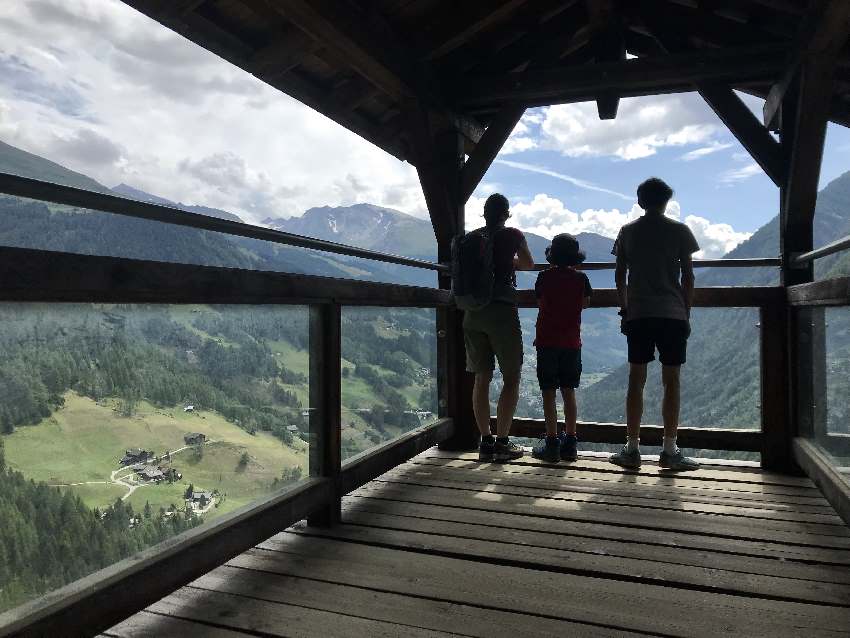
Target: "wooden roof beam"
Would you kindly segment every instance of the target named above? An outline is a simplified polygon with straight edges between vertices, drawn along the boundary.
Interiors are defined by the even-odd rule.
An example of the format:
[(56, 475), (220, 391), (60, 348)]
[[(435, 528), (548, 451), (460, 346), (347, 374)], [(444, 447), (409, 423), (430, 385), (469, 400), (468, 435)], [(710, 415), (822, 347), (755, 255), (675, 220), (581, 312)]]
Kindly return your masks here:
[(709, 81), (735, 83), (775, 78), (781, 67), (785, 48), (780, 45), (760, 45), (760, 46), (682, 53), (658, 57), (633, 59), (619, 62), (493, 75), (472, 75), (465, 78), (462, 85), (457, 86), (458, 103), (473, 107), (508, 101), (530, 105), (592, 100), (602, 91), (615, 90), (621, 95), (639, 95), (689, 91), (697, 82)]
[(344, 4), (330, 0), (288, 0), (284, 3), (274, 3), (270, 5), (299, 28), (322, 44), (324, 49), (331, 52), (334, 58), (349, 66), (380, 90), (399, 102), (407, 102), (412, 99), (425, 101), (451, 121), (473, 148), (483, 133), (483, 126), (471, 118), (450, 112), (442, 106), (442, 100), (429, 79), (429, 73), (409, 56), (408, 49), (398, 42), (394, 31), (374, 10), (369, 14), (358, 15)]
[(329, 0), (288, 0), (284, 2), (268, 4), (309, 36), (318, 41), (338, 59), (343, 61), (378, 88), (393, 98), (400, 100), (416, 96), (421, 92), (412, 80), (412, 70), (404, 68), (404, 57), (391, 55), (391, 43), (381, 43), (364, 17), (356, 14), (341, 3), (334, 3)]
[[(701, 96), (776, 185), (780, 187), (784, 184), (785, 174), (785, 164), (783, 151), (780, 143), (771, 136), (769, 132), (735, 93), (729, 85), (704, 81), (695, 84)], [(654, 22), (651, 18), (642, 22), (641, 27), (649, 37), (645, 40), (655, 53), (667, 54), (682, 51), (684, 46), (683, 40), (675, 34), (671, 34), (654, 24), (650, 26), (647, 22)]]
[[(614, 62), (626, 59), (626, 49), (622, 23), (616, 11), (613, 0), (585, 0), (591, 30), (596, 31), (593, 44), (596, 49), (596, 62)], [(598, 114), (601, 120), (615, 119), (617, 112), (620, 98), (615, 90), (608, 90), (600, 93), (596, 99)]]
[(764, 124), (774, 130), (778, 130), (778, 118), (785, 94), (795, 77), (803, 61), (810, 56), (821, 56), (834, 59), (847, 41), (850, 24), (850, 3), (846, 0), (816, 0), (806, 16), (800, 28), (788, 68), (780, 81), (773, 85), (766, 99), (763, 111)]
[(300, 30), (290, 27), (277, 35), (271, 43), (257, 50), (250, 56), (249, 61), (256, 69), (258, 74), (267, 77), (276, 77), (287, 73), (301, 64), (304, 60), (318, 51), (320, 47), (318, 42)]
[(785, 174), (784, 157), (780, 143), (774, 139), (758, 119), (728, 85), (703, 82), (697, 85), (701, 95), (718, 116), (775, 184), (780, 187), (784, 184)]
[(452, 21), (440, 21), (444, 27), (441, 34), (436, 37), (431, 49), (425, 56), (425, 60), (433, 60), (441, 57), (460, 47), (483, 31), (504, 20), (528, 2), (528, 0), (503, 0), (500, 4), (494, 7), (492, 2), (465, 2), (451, 8)]
[(459, 199), (463, 204), (469, 199), (521, 118), (525, 111), (525, 107), (510, 105), (501, 110), (492, 120), (474, 151), (463, 165), (461, 172), (461, 181)]

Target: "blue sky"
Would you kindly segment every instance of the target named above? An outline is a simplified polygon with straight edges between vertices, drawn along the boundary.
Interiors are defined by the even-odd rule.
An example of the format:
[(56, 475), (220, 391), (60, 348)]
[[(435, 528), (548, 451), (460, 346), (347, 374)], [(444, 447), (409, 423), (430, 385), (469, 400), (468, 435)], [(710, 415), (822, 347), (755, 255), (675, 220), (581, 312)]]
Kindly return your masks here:
[[(299, 215), (311, 207), (369, 202), (427, 218), (427, 211), (414, 168), (392, 157), (305, 106), (115, 0), (21, 0), (0, 5), (0, 139), (94, 177), (109, 187), (122, 182), (169, 199), (227, 209), (256, 224), (268, 218)], [(691, 226), (708, 256), (722, 255), (778, 213), (778, 191), (696, 93), (621, 100), (617, 121), (599, 122), (594, 104), (561, 105), (528, 111), (467, 206), (468, 225), (476, 225), (485, 196), (499, 190), (510, 197), (516, 225), (549, 237), (558, 232), (592, 231), (613, 237), (621, 225), (638, 214), (633, 194), (638, 183), (652, 174), (666, 179), (677, 192), (668, 212)], [(829, 130), (822, 177), (824, 183), (850, 168), (850, 131), (834, 125)], [(755, 113), (762, 109), (759, 99), (741, 96)]]

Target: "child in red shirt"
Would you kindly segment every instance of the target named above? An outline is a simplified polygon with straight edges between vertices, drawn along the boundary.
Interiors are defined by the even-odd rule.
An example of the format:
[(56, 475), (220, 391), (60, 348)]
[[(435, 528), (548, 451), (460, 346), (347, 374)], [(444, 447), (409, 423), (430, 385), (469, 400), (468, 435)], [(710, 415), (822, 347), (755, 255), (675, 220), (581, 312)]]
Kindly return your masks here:
[[(539, 310), (536, 327), (537, 375), (543, 397), (546, 437), (531, 453), (535, 458), (554, 463), (563, 460), (574, 461), (577, 457), (576, 419), (577, 415), (575, 390), (579, 385), (582, 367), (580, 327), (582, 310), (588, 305), (592, 290), (588, 277), (574, 268), (585, 260), (585, 255), (580, 249), (576, 238), (568, 234), (558, 234), (546, 251), (547, 261), (553, 266), (539, 273), (535, 287)], [(566, 429), (559, 437), (557, 430), (556, 393), (559, 388), (564, 402)]]

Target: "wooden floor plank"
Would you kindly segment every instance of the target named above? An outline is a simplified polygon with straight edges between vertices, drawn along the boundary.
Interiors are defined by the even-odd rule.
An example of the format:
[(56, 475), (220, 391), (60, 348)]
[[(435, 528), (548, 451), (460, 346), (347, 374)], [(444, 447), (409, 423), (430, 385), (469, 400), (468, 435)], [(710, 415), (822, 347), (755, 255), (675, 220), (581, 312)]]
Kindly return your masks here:
[(648, 490), (615, 491), (604, 487), (597, 489), (599, 483), (576, 486), (565, 482), (546, 478), (540, 479), (504, 474), (483, 476), (479, 473), (461, 472), (439, 468), (429, 468), (402, 466), (382, 476), (377, 480), (391, 482), (410, 482), (428, 485), (447, 486), (456, 485), (471, 489), (505, 493), (534, 495), (578, 501), (627, 505), (647, 508), (697, 512), (790, 521), (811, 522), (838, 526), (846, 530), (845, 522), (830, 508), (821, 508), (815, 511), (803, 511), (801, 507), (788, 505), (772, 507), (767, 503), (750, 500), (727, 500), (721, 503), (717, 499), (694, 497), (683, 492), (667, 491), (662, 494), (647, 494)]
[(638, 634), (532, 615), (515, 613), (486, 607), (486, 596), (477, 604), (464, 605), (387, 592), (378, 592), (357, 586), (339, 584), (244, 569), (225, 565), (192, 583), (193, 587), (227, 592), (243, 596), (380, 620), (401, 625), (414, 626), (484, 638), (515, 638), (519, 635), (531, 635), (543, 638), (561, 638), (566, 635), (576, 635), (591, 638), (634, 637)]
[(103, 633), (111, 638), (162, 638), (170, 636), (178, 636), (182, 638), (244, 638), (250, 634), (211, 626), (168, 616), (164, 616), (146, 611), (142, 611)]
[(276, 537), (232, 560), (232, 565), (401, 593), (407, 593), (464, 604), (485, 597), (495, 607), (516, 612), (542, 615), (645, 632), (692, 636), (741, 635), (798, 636), (814, 627), (833, 632), (845, 631), (850, 624), (850, 610), (845, 608), (768, 600), (663, 587), (514, 567), (510, 568), (420, 553), (405, 553), (403, 557), (395, 550), (314, 538), (281, 539)]
[(540, 497), (407, 484), (374, 482), (354, 491), (354, 495), (383, 496), (390, 499), (476, 509), (486, 509), (588, 522), (736, 538), (746, 538), (817, 547), (850, 549), (850, 539), (845, 528), (806, 523), (762, 520), (756, 521), (739, 517), (658, 510), (648, 510), (638, 507), (577, 502)]
[(475, 561), (553, 571), (672, 587), (690, 588), (706, 591), (802, 602), (850, 606), (850, 586), (787, 578), (782, 578), (692, 566), (686, 566), (642, 558), (628, 558), (576, 551), (572, 549), (557, 549), (501, 542), (495, 538), (487, 539), (452, 536), (431, 529), (428, 533), (354, 525), (339, 525), (329, 529), (302, 527), (294, 528), (293, 533), (303, 534), (429, 553)]
[(557, 481), (562, 485), (583, 489), (611, 490), (617, 493), (631, 493), (651, 497), (655, 495), (662, 497), (670, 493), (686, 495), (690, 498), (704, 498), (716, 502), (735, 501), (741, 499), (761, 503), (765, 506), (804, 507), (799, 511), (834, 511), (828, 502), (816, 488), (780, 488), (746, 484), (747, 490), (732, 489), (726, 484), (713, 487), (702, 481), (690, 481), (683, 477), (668, 479), (656, 477), (643, 477), (637, 474), (616, 475), (612, 474), (575, 472), (565, 468), (540, 465), (488, 464), (453, 459), (427, 458), (416, 458), (399, 468), (436, 468), (454, 471), (461, 475), (482, 476), (482, 480), (497, 480), (508, 481), (518, 478)]
[[(684, 473), (666, 470), (653, 463), (646, 463), (638, 470), (627, 470), (613, 465), (607, 461), (580, 457), (576, 462), (560, 464), (554, 467), (567, 466), (571, 469), (604, 473), (620, 474), (624, 473), (675, 478), (685, 475), (688, 480), (699, 480), (722, 483), (746, 483), (758, 485), (771, 485), (810, 488), (815, 487), (810, 479), (766, 472), (742, 472), (732, 468), (726, 469), (701, 469)], [(419, 455), (424, 458), (458, 459), (477, 462), (477, 452), (461, 453), (442, 451), (436, 448), (432, 448)], [(547, 465), (527, 455), (511, 464), (518, 465)]]
[(754, 556), (744, 553), (749, 547), (738, 548), (738, 542), (726, 544), (726, 552), (685, 547), (680, 544), (660, 544), (630, 540), (612, 540), (599, 535), (577, 536), (569, 524), (550, 519), (537, 519), (539, 531), (514, 526), (515, 517), (504, 521), (505, 515), (369, 499), (351, 499), (344, 502), (343, 521), (352, 524), (435, 533), (451, 534), (464, 538), (495, 541), (546, 548), (578, 551), (606, 556), (636, 558), (736, 572), (850, 585), (850, 552), (843, 557), (849, 564), (842, 566), (805, 563), (783, 554), (780, 559), (775, 551), (766, 551), (763, 556)]
[(449, 633), (354, 616), (252, 598), (219, 591), (199, 589), (190, 586), (181, 589), (151, 606), (148, 610), (168, 616), (194, 620), (205, 620), (230, 629), (269, 636), (293, 637), (322, 636), (326, 638), (341, 638), (353, 636), (368, 636), (376, 638), (394, 638), (401, 635), (422, 638), (437, 638), (454, 635)]

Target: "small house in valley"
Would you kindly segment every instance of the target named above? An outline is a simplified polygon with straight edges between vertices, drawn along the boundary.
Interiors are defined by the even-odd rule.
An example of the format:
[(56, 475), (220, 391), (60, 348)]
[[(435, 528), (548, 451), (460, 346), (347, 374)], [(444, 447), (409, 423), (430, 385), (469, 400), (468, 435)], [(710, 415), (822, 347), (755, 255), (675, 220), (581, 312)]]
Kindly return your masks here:
[(158, 483), (166, 479), (166, 474), (158, 467), (150, 466), (146, 466), (136, 472), (140, 478), (146, 481)]
[(120, 461), (120, 465), (134, 465), (140, 463), (144, 463), (154, 458), (155, 456), (154, 452), (138, 448), (126, 449), (124, 457)]

